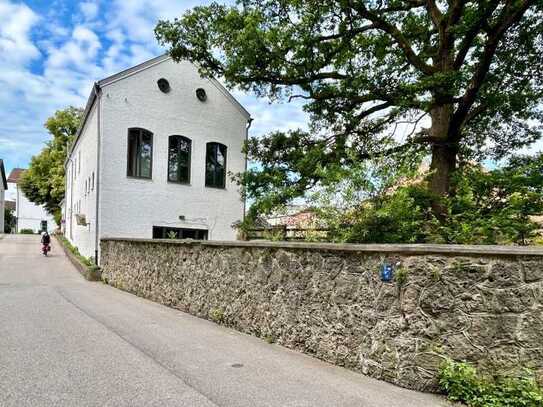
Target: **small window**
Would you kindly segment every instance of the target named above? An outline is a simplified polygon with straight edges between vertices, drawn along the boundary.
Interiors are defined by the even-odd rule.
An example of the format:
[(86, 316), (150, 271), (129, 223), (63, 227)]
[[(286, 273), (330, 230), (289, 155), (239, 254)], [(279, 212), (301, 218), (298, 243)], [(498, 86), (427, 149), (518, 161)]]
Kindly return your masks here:
[(225, 145), (218, 143), (207, 143), (206, 148), (206, 166), (205, 185), (209, 187), (220, 188), (225, 188), (226, 172), (226, 158), (227, 148)]
[(173, 227), (169, 227), (153, 226), (153, 239), (185, 239), (204, 240), (208, 240), (208, 231), (204, 229), (177, 228)]
[(92, 172), (91, 181), (91, 189), (93, 192), (94, 188), (94, 172)]
[(78, 154), (78, 175), (81, 171), (81, 151), (79, 151)]
[(191, 146), (191, 140), (182, 136), (175, 135), (169, 137), (168, 160), (168, 181), (182, 183), (190, 183)]
[(153, 134), (145, 129), (139, 129), (129, 129), (128, 136), (128, 156), (127, 175), (131, 177), (146, 178), (152, 178), (152, 154)]
[(88, 190), (87, 189), (88, 187), (87, 180), (85, 180), (85, 195), (87, 195)]

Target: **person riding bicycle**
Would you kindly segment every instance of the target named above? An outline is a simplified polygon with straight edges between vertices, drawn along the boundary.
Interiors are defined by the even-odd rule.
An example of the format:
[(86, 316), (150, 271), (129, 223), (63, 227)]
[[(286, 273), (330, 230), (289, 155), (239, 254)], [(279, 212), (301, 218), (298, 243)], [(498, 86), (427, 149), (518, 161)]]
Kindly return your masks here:
[(41, 238), (41, 243), (44, 245), (49, 245), (50, 243), (50, 236), (47, 231), (44, 231)]

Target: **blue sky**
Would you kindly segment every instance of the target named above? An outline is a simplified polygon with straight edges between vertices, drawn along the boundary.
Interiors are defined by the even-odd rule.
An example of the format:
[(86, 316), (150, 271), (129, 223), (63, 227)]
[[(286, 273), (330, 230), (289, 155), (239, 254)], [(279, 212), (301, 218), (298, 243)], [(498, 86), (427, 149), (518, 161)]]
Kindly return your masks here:
[[(0, 0), (0, 158), (4, 159), (8, 172), (14, 167), (26, 167), (32, 155), (38, 153), (49, 137), (42, 124), (56, 110), (70, 105), (84, 106), (93, 82), (165, 52), (158, 45), (154, 37), (153, 29), (159, 19), (174, 18), (196, 5), (207, 4), (210, 0), (99, 0), (95, 1), (37, 0), (30, 1)], [(245, 105), (255, 119), (251, 132), (251, 136), (258, 136), (272, 130), (282, 130), (305, 126), (307, 119), (299, 104), (270, 104), (265, 100), (234, 91), (234, 95)], [(543, 150), (543, 139), (526, 150), (533, 152)]]
[[(38, 153), (49, 138), (42, 124), (54, 111), (70, 105), (84, 106), (93, 82), (165, 52), (158, 45), (154, 37), (153, 29), (158, 19), (174, 18), (195, 5), (211, 3), (205, 0), (106, 0), (92, 1), (42, 0), (24, 1), (0, 0), (0, 158), (4, 159), (8, 172), (15, 167), (26, 167), (32, 155)], [(253, 137), (275, 129), (286, 129), (304, 126), (306, 118), (299, 105), (275, 104), (238, 92), (233, 92), (239, 101), (250, 111), (255, 120), (251, 130)]]

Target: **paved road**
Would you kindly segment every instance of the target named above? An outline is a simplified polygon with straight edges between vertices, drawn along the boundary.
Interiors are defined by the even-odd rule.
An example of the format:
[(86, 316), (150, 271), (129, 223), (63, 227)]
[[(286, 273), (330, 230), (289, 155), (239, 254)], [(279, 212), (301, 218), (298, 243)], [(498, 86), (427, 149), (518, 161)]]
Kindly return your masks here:
[(446, 405), (440, 398), (403, 389), (330, 365), (309, 357), (145, 300), (100, 283), (91, 283), (83, 280), (53, 242), (52, 257), (45, 258), (39, 254), (39, 238), (35, 236), (0, 236), (0, 407), (83, 406), (189, 406), (193, 407), (224, 406), (278, 406), (293, 407), (342, 406), (371, 407), (382, 406), (421, 407)]

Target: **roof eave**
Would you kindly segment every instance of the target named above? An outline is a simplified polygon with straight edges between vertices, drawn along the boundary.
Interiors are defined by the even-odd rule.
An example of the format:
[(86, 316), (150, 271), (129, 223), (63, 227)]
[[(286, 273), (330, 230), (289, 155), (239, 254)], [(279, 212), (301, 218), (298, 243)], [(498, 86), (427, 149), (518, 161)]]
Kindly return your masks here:
[(99, 93), (100, 89), (99, 84), (95, 82), (92, 89), (87, 102), (80, 125), (76, 133), (76, 135), (69, 149), (67, 156), (65, 160), (64, 164), (65, 168), (79, 139), (84, 128), (90, 112)]

